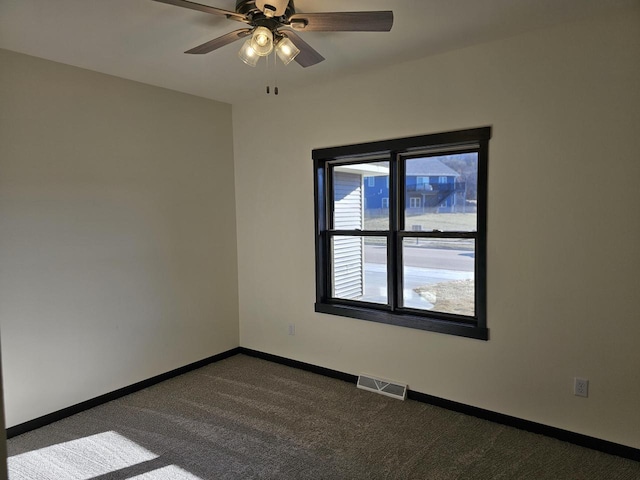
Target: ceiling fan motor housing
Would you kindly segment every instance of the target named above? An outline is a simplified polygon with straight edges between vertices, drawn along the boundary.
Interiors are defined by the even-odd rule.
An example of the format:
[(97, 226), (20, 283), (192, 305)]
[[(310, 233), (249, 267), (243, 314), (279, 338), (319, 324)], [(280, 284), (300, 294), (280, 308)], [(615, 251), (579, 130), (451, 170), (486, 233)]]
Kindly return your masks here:
[(275, 18), (279, 19), (283, 18), (287, 18), (295, 13), (294, 0), (236, 0), (236, 12), (245, 15), (251, 15), (254, 19), (259, 20), (261, 17), (270, 19)]
[(283, 15), (285, 12), (289, 2), (289, 0), (256, 0), (256, 6), (267, 16), (274, 16), (278, 17)]

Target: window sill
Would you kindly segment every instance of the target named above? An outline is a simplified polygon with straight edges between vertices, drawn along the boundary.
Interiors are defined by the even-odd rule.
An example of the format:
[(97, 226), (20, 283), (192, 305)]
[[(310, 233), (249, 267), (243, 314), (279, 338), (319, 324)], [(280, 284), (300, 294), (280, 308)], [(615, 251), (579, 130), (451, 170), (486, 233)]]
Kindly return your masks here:
[(486, 328), (433, 318), (419, 316), (395, 312), (390, 312), (337, 304), (319, 303), (315, 303), (315, 311), (319, 313), (323, 313), (393, 325), (458, 336), (482, 340), (489, 340), (489, 330)]

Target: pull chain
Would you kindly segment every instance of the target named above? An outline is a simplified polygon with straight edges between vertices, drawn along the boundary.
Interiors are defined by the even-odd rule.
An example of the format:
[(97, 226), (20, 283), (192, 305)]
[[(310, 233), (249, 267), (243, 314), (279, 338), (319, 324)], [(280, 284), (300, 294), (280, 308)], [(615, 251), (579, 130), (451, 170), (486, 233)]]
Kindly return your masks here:
[(274, 69), (273, 67), (274, 73), (274, 86), (275, 84), (274, 90), (274, 94), (277, 95), (279, 94), (277, 78), (277, 59), (275, 49), (274, 49), (273, 53), (273, 57)]
[[(269, 75), (269, 55), (267, 55), (266, 58), (266, 63), (267, 77), (267, 81), (268, 83)], [(269, 94), (270, 92), (270, 88), (268, 84), (267, 83), (266, 89), (266, 93)]]
[[(273, 72), (274, 78), (273, 76), (274, 86), (274, 94), (277, 95), (279, 94), (277, 74), (277, 59), (275, 50), (274, 48), (273, 55)], [(269, 59), (270, 55), (266, 55), (265, 60), (266, 58), (267, 83), (266, 88), (266, 94), (270, 94), (269, 77), (270, 79), (269, 64)]]

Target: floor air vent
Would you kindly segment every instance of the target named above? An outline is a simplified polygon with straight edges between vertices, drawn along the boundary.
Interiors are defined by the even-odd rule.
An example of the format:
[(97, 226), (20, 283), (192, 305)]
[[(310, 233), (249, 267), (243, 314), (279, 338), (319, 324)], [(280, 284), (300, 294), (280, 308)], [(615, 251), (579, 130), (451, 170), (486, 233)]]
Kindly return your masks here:
[(358, 377), (357, 388), (358, 388), (382, 394), (394, 398), (402, 400), (406, 398), (407, 385), (402, 384), (386, 380), (380, 379), (367, 375), (361, 375)]

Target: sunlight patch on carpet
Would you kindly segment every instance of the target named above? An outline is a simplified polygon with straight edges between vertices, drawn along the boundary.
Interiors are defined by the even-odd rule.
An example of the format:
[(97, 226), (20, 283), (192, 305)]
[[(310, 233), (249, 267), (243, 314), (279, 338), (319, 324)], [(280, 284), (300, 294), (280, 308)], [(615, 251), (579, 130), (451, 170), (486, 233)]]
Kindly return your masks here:
[[(9, 478), (23, 478), (45, 480), (61, 480), (65, 479), (86, 480), (158, 458), (156, 455), (116, 432), (110, 431), (50, 446), (14, 456), (8, 457)], [(192, 480), (197, 477), (174, 477)], [(161, 478), (159, 477), (139, 477), (143, 478)]]
[(194, 475), (181, 468), (174, 465), (163, 467), (150, 472), (135, 476), (130, 478), (130, 480), (169, 480), (167, 479), (176, 480), (202, 480), (201, 478)]

